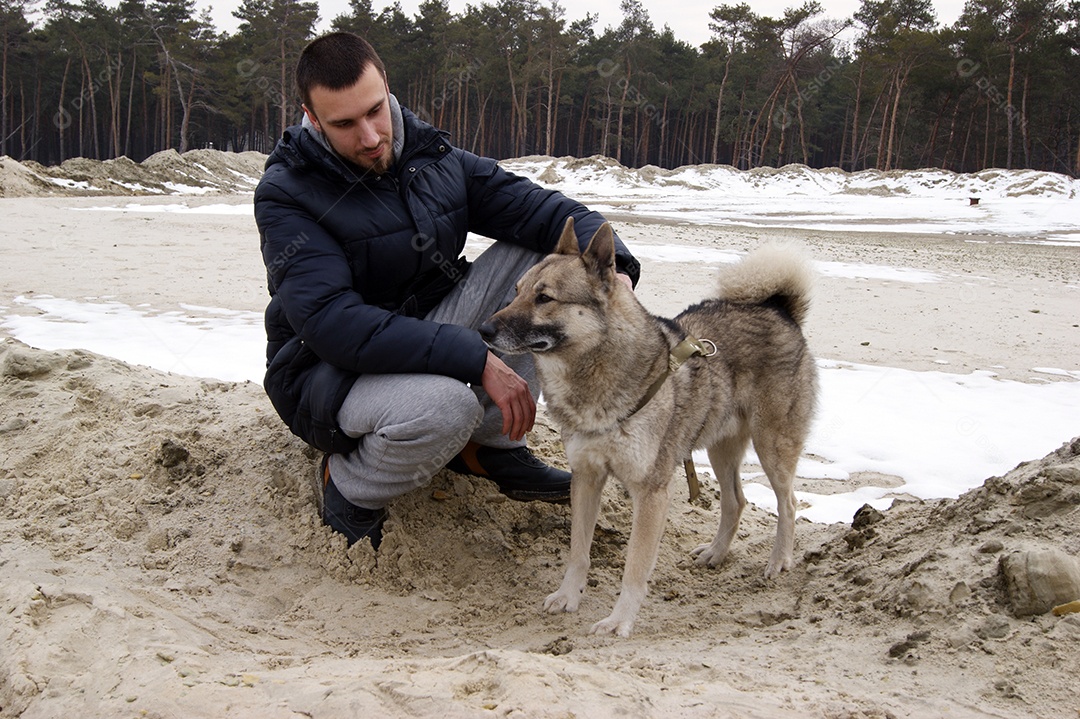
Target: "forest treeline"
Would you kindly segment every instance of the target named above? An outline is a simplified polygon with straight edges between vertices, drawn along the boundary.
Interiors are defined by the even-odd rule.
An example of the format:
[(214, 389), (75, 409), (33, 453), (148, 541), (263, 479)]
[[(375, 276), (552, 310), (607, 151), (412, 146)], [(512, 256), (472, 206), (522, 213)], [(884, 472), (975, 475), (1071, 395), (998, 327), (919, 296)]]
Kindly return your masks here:
[[(939, 25), (929, 0), (865, 0), (852, 18), (829, 18), (817, 1), (790, 8), (779, 17), (760, 16), (747, 4), (719, 4), (707, 19), (713, 38), (697, 48), (654, 25), (638, 0), (623, 0), (621, 24), (598, 31), (595, 16), (571, 23), (557, 0), (497, 0), (451, 13), (445, 0), (427, 0), (411, 18), (396, 3), (377, 11), (369, 0), (352, 0), (349, 12), (333, 19), (332, 27), (369, 37), (386, 62), (390, 87), (405, 106), (450, 133), (459, 146), (499, 158), (536, 154), (613, 157), (627, 166), (723, 163), (743, 168), (799, 162), (815, 167), (899, 169), (929, 167), (971, 172), (989, 167), (1030, 168), (1080, 175), (1080, 1), (1070, 0), (970, 0), (953, 26)], [(245, 0), (234, 14), (241, 23), (234, 33), (219, 32), (191, 0), (123, 0), (113, 8), (98, 0), (0, 0), (1, 83), (0, 154), (53, 165), (71, 157), (142, 159), (160, 150), (206, 148), (269, 152), (283, 129), (301, 118), (292, 75), (299, 52), (315, 34), (318, 4), (301, 0)]]

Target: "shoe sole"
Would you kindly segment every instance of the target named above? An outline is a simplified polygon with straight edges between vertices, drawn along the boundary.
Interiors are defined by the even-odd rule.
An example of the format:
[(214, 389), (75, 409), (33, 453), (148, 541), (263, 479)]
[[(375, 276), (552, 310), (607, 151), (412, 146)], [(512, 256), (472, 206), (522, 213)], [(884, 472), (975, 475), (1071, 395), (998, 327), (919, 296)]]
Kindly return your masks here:
[(527, 490), (505, 489), (495, 480), (489, 476), (476, 471), (455, 459), (445, 466), (446, 469), (457, 474), (484, 479), (495, 484), (501, 494), (514, 501), (526, 502), (539, 501), (554, 504), (569, 504), (570, 498), (569, 488), (564, 492), (555, 493), (549, 492), (539, 492)]
[(516, 501), (525, 502), (539, 501), (554, 504), (569, 504), (570, 498), (569, 493), (562, 494), (540, 493), (510, 490), (503, 491), (500, 487), (500, 493), (512, 500)]

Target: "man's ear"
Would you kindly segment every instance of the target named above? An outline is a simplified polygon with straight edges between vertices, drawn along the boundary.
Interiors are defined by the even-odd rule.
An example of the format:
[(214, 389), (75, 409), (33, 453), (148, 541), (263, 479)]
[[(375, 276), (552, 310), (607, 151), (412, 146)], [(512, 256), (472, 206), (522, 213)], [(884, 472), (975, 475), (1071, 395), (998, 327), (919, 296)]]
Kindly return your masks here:
[(580, 255), (581, 252), (576, 234), (574, 230), (574, 221), (571, 215), (566, 221), (561, 235), (555, 249), (555, 254), (574, 255)]
[(596, 275), (606, 282), (611, 278), (615, 271), (615, 249), (614, 236), (610, 223), (604, 222), (591, 239), (582, 257), (589, 271)]
[(305, 114), (309, 120), (320, 133), (322, 132), (321, 126), (315, 114), (306, 104), (302, 104), (302, 108)]

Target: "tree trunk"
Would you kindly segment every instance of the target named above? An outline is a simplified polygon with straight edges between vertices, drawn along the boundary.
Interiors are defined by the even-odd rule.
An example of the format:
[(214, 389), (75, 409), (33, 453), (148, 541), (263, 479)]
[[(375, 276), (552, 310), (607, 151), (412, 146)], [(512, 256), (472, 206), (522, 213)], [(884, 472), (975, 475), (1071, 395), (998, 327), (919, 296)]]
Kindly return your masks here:
[(1027, 103), (1030, 75), (1025, 73), (1024, 78), (1020, 117), (1021, 138), (1024, 154), (1024, 168), (1031, 168), (1030, 145), (1030, 139), (1028, 133), (1027, 110)]
[(769, 118), (764, 139), (762, 142), (759, 160), (764, 165), (764, 154), (770, 135), (772, 114), (775, 110), (776, 99), (787, 79), (786, 77), (777, 84), (763, 105), (762, 110), (753, 124), (748, 137), (748, 146), (747, 150), (748, 156), (747, 169), (753, 168), (754, 164), (753, 153), (757, 135), (757, 131), (763, 118)]
[(950, 168), (949, 157), (954, 155), (955, 141), (955, 135), (956, 123), (960, 107), (959, 97), (955, 105), (950, 122), (948, 136), (946, 143), (946, 150), (944, 154), (941, 169), (946, 170)]
[(600, 149), (600, 154), (604, 156), (609, 156), (608, 151), (608, 147), (610, 140), (610, 131), (613, 107), (611, 92), (611, 85), (609, 76), (606, 87), (606, 109), (603, 127)]
[[(472, 151), (476, 154), (489, 154), (485, 146), (486, 142), (485, 130), (486, 128), (486, 108), (491, 96), (494, 91), (492, 89), (488, 94), (480, 103), (478, 115), (479, 119), (478, 125), (474, 137)], [(480, 99), (480, 87), (478, 83), (477, 88), (478, 101)]]
[(744, 116), (746, 100), (746, 92), (745, 85), (740, 93), (738, 113), (738, 119), (736, 127), (735, 141), (732, 154), (732, 165), (739, 169), (747, 169), (744, 155), (747, 146), (744, 135), (744, 131), (748, 131), (750, 124), (748, 121), (744, 123), (742, 119)]
[(7, 155), (8, 127), (8, 82), (7, 78), (9, 45), (8, 34), (5, 27), (2, 50), (2, 59), (0, 59), (0, 156)]
[(181, 129), (181, 147), (179, 151), (182, 153), (190, 149), (190, 122), (194, 101), (194, 97), (196, 86), (196, 76), (193, 71), (189, 93), (186, 101), (183, 106), (183, 119)]
[(859, 159), (859, 145), (858, 141), (859, 117), (861, 106), (861, 96), (866, 62), (860, 62), (856, 93), (855, 103), (853, 113), (851, 136), (851, 150), (850, 170), (854, 172)]
[(511, 134), (511, 144), (516, 148), (515, 136), (517, 132), (518, 122), (517, 116), (525, 111), (519, 105), (515, 79), (511, 59), (511, 53), (507, 50), (506, 55), (507, 68), (510, 84), (512, 104), (511, 109), (511, 120), (510, 124)]
[(91, 141), (93, 154), (93, 158), (98, 160), (103, 159), (100, 152), (99, 131), (99, 124), (97, 119), (96, 104), (96, 94), (92, 72), (89, 64), (84, 55), (84, 66), (87, 74), (88, 90), (90, 105), (90, 119)]
[(85, 85), (86, 79), (81, 67), (79, 72), (80, 80), (80, 90), (79, 94), (77, 135), (78, 139), (78, 157), (86, 157), (85, 144), (86, 135), (85, 130), (85, 112), (84, 114), (85, 103), (81, 99), (85, 97), (86, 91)]
[(667, 152), (667, 138), (668, 116), (669, 93), (666, 93), (665, 95), (660, 128), (660, 136), (658, 156), (658, 165), (663, 167)]
[(1014, 85), (1016, 58), (1016, 48), (1015, 43), (1009, 45), (1010, 57), (1006, 97), (1006, 106), (1005, 110), (1007, 127), (1006, 169), (1012, 169), (1013, 163), (1014, 135), (1013, 91)]
[(796, 104), (799, 126), (799, 132), (800, 142), (803, 160), (803, 165), (809, 165), (809, 158), (807, 144), (805, 134), (805, 125), (802, 112), (802, 107), (803, 103), (801, 94), (793, 76), (792, 81), (796, 96)]
[(135, 80), (138, 58), (138, 52), (132, 49), (132, 79), (131, 83), (127, 88), (127, 126), (124, 132), (124, 154), (130, 158), (132, 150), (132, 110), (135, 106)]
[(586, 134), (586, 130), (588, 123), (588, 116), (590, 105), (590, 99), (591, 83), (586, 89), (585, 99), (581, 107), (581, 114), (579, 123), (578, 142), (576, 156), (581, 158), (584, 154), (584, 146)]
[(1080, 132), (1078, 132), (1077, 143), (1077, 150), (1073, 173), (1074, 173), (1074, 176), (1080, 176)]
[[(856, 162), (862, 160), (863, 169), (866, 169), (865, 153), (865, 149), (867, 145), (876, 113), (884, 93), (879, 93), (876, 97), (871, 109), (871, 113), (867, 118), (865, 128), (859, 141), (856, 147)], [(852, 171), (858, 170), (858, 166), (853, 163)], [(875, 166), (877, 161), (875, 159)]]
[(712, 164), (718, 164), (718, 148), (721, 124), (721, 116), (724, 92), (729, 75), (731, 61), (733, 52), (729, 51), (727, 59), (725, 63), (725, 70), (718, 93), (717, 100), (717, 107), (712, 145), (711, 160)]
[(962, 172), (966, 170), (968, 151), (970, 146), (972, 133), (974, 125), (975, 113), (974, 108), (970, 114), (969, 112), (969, 120), (965, 134), (965, 138), (963, 146), (963, 151), (958, 171)]
[(892, 166), (894, 150), (898, 152), (896, 140), (895, 142), (897, 120), (902, 93), (904, 87), (906, 83), (907, 72), (904, 71), (902, 77), (900, 74), (901, 70), (899, 68), (896, 80), (896, 91), (893, 100), (893, 104), (889, 126), (888, 141), (886, 153), (885, 171), (891, 170)]
[(845, 106), (845, 115), (843, 128), (842, 128), (840, 149), (838, 161), (836, 165), (838, 168), (843, 169), (845, 154), (847, 149), (848, 133), (848, 125), (851, 115), (851, 110), (849, 106)]
[[(30, 120), (27, 114), (27, 105), (25, 93), (25, 86), (24, 82), (20, 80), (19, 91), (20, 89), (20, 127), (19, 138), (20, 150), (18, 159), (21, 161), (26, 158), (26, 151), (28, 144), (26, 134), (26, 128)], [(38, 103), (35, 100), (35, 109)]]
[(554, 73), (554, 47), (549, 47), (547, 95), (547, 100), (545, 118), (545, 154), (551, 156), (553, 151), (554, 135), (554, 107), (555, 101), (558, 96), (555, 90)]
[[(286, 38), (283, 29), (279, 33), (279, 53), (280, 75), (280, 117), (279, 138), (288, 126), (288, 113), (289, 99), (287, 75), (288, 66), (287, 57)], [(194, 78), (193, 80), (193, 90), (194, 88)]]
[(110, 122), (112, 127), (111, 138), (112, 148), (111, 152), (113, 157), (121, 156), (121, 108), (123, 70), (122, 65), (122, 49), (117, 49), (117, 62), (115, 83), (110, 83)]
[(892, 93), (893, 89), (891, 86), (885, 91), (886, 97), (886, 101), (884, 105), (880, 131), (879, 135), (875, 167), (879, 170), (885, 170), (887, 132), (890, 122), (890, 101), (892, 96), (888, 93)]
[(57, 121), (57, 125), (59, 133), (59, 162), (63, 162), (65, 158), (65, 127), (70, 125), (70, 115), (66, 113), (64, 106), (64, 98), (66, 87), (66, 82), (71, 63), (70, 56), (66, 62), (61, 84), (58, 104)]
[(952, 94), (950, 92), (943, 102), (933, 122), (923, 165), (929, 167), (935, 165), (934, 158), (936, 150), (937, 140), (942, 120), (951, 100)]
[(630, 84), (630, 64), (627, 60), (627, 72), (619, 105), (618, 123), (616, 135), (616, 154), (615, 158), (617, 162), (622, 162), (623, 130), (624, 126), (625, 106), (625, 102)]

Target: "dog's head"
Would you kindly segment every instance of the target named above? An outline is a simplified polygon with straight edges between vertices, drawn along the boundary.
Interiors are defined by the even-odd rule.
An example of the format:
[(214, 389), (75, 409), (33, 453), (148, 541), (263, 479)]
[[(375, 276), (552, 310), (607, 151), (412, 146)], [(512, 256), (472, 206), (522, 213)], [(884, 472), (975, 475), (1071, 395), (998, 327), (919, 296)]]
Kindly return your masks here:
[(530, 352), (538, 354), (591, 349), (603, 340), (606, 310), (611, 294), (619, 283), (615, 276), (615, 248), (613, 231), (606, 221), (595, 233), (584, 252), (580, 250), (572, 218), (568, 218), (554, 253), (543, 259), (523, 275), (517, 285), (517, 295), (509, 305), (495, 314), (478, 329), (489, 347), (510, 354)]

